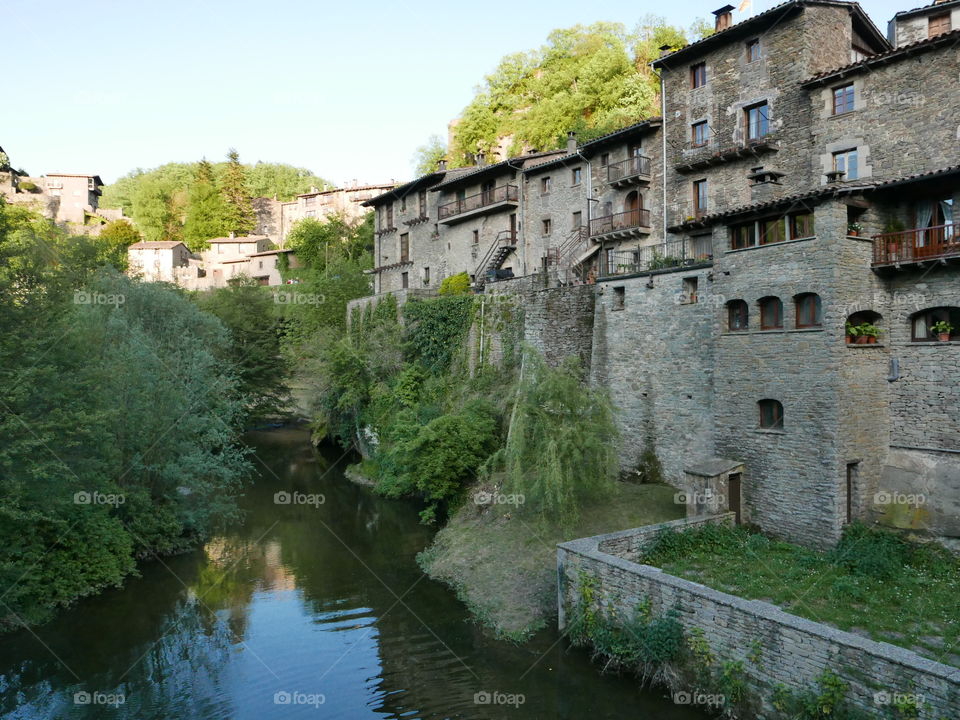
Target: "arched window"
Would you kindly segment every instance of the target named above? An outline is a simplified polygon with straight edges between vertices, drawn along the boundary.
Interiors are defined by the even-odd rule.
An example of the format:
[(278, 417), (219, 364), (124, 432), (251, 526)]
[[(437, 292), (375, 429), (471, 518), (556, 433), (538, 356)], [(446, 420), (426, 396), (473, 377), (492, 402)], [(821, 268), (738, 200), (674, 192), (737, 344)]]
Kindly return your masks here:
[(784, 420), (783, 415), (783, 406), (779, 401), (772, 399), (766, 399), (758, 401), (759, 413), (759, 427), (763, 429), (783, 429)]
[(732, 300), (727, 303), (728, 317), (728, 330), (732, 332), (748, 330), (749, 324), (749, 312), (747, 303), (743, 300)]
[(760, 326), (762, 330), (779, 329), (783, 328), (783, 308), (782, 301), (777, 297), (770, 296), (759, 299), (760, 315)]
[(940, 333), (945, 331), (949, 332), (949, 341), (960, 341), (960, 307), (939, 307), (923, 310), (911, 316), (911, 336), (913, 342), (934, 342), (939, 340)]
[(805, 293), (795, 296), (796, 322), (796, 328), (809, 328), (822, 326), (822, 304), (820, 296), (814, 293)]

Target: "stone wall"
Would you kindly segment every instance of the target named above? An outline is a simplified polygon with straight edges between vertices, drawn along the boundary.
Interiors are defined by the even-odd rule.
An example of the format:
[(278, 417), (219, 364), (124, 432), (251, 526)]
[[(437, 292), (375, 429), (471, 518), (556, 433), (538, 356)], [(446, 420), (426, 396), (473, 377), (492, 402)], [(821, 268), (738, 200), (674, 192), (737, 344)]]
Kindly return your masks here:
[[(742, 679), (746, 682), (746, 703), (759, 711), (748, 716), (778, 720), (786, 717), (772, 706), (773, 689), (780, 684), (794, 691), (814, 688), (818, 676), (829, 668), (850, 685), (846, 699), (861, 710), (878, 717), (886, 708), (877, 702), (877, 693), (921, 694), (926, 705), (921, 718), (952, 718), (960, 715), (960, 669), (932, 661), (903, 648), (877, 642), (790, 614), (766, 602), (745, 600), (666, 573), (657, 568), (638, 564), (628, 559), (662, 525), (577, 540), (559, 545), (557, 555), (561, 630), (579, 596), (577, 590), (582, 572), (595, 578), (595, 610), (608, 617), (631, 618), (640, 600), (649, 600), (653, 616), (661, 616), (676, 607), (686, 634), (698, 629), (719, 661), (739, 661), (743, 663)], [(680, 526), (690, 521), (676, 521), (665, 525)], [(729, 516), (713, 518), (718, 522), (729, 522)]]
[[(543, 258), (551, 251), (561, 247), (574, 231), (587, 222), (590, 191), (590, 166), (579, 154), (563, 158), (561, 163), (550, 162), (545, 169), (534, 166), (524, 171), (523, 176), (525, 202), (522, 209), (521, 228), (522, 259), (521, 270), (526, 274), (537, 272), (543, 267)], [(550, 192), (542, 193), (542, 180), (550, 177)], [(579, 169), (581, 181), (574, 184), (573, 169)], [(549, 233), (544, 233), (543, 220), (549, 220), (551, 227)], [(580, 223), (575, 227), (574, 213), (580, 213)]]

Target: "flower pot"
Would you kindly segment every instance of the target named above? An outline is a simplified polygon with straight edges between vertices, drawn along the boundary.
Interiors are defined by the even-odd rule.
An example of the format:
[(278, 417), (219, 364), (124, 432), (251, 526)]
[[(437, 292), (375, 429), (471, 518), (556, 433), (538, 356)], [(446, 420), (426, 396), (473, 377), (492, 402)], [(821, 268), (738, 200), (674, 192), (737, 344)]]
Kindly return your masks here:
[(939, 333), (938, 336), (940, 342), (949, 342), (950, 340), (950, 333), (948, 332), (946, 333)]
[(855, 341), (855, 344), (860, 344), (858, 345), (867, 344), (868, 340), (867, 336), (858, 336)]
[(868, 344), (876, 344), (878, 339), (874, 336), (868, 336)]
[(845, 338), (845, 343), (848, 344), (852, 343), (853, 339), (851, 335), (846, 335)]
[(848, 230), (848, 234), (849, 236), (858, 237), (859, 235), (859, 231), (857, 230)]

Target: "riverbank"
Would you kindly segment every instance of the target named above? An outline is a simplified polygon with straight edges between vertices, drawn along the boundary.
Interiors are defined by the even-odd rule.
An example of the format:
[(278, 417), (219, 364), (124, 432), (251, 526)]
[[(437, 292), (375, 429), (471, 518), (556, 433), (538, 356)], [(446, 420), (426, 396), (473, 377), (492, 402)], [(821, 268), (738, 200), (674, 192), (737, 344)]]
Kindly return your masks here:
[(632, 528), (679, 518), (684, 515), (684, 506), (674, 503), (675, 488), (659, 484), (634, 484), (617, 482), (612, 493), (603, 500), (584, 505), (577, 522), (568, 528), (542, 527), (511, 503), (511, 496), (497, 496), (493, 488), (477, 487), (417, 560), (421, 567), (431, 578), (452, 587), (477, 621), (499, 637), (521, 642), (546, 626), (556, 615), (556, 543), (597, 534)]

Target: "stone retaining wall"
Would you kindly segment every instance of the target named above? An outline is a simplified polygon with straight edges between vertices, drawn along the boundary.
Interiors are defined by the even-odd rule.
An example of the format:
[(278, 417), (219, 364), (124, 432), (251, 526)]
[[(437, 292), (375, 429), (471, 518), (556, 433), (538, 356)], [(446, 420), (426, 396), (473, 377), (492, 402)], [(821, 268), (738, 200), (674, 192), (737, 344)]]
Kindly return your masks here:
[(730, 523), (730, 514), (692, 521), (683, 520), (563, 543), (558, 546), (559, 619), (561, 630), (576, 599), (580, 573), (587, 573), (596, 579), (596, 609), (603, 614), (615, 613), (619, 617), (631, 617), (641, 599), (649, 599), (653, 615), (662, 615), (675, 606), (679, 611), (679, 619), (687, 632), (698, 627), (719, 661), (742, 661), (749, 703), (761, 709), (755, 717), (770, 720), (785, 717), (771, 705), (773, 690), (779, 684), (794, 690), (814, 688), (817, 676), (829, 668), (850, 685), (846, 697), (852, 704), (876, 717), (887, 717), (883, 700), (896, 693), (922, 695), (921, 720), (937, 720), (960, 717), (960, 669), (929, 660), (903, 648), (874, 641), (784, 612), (774, 605), (733, 596), (666, 573), (657, 568), (638, 564), (626, 558), (637, 556), (638, 549), (664, 527), (680, 527), (707, 522)]

